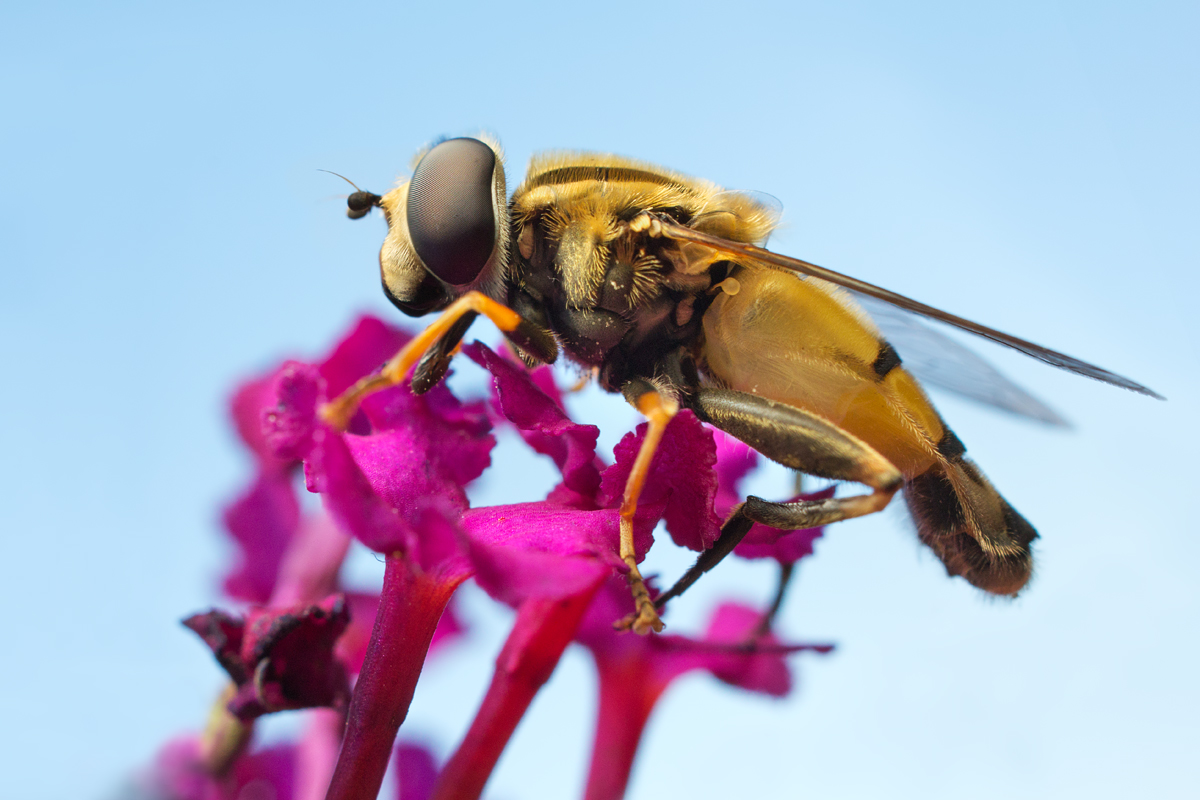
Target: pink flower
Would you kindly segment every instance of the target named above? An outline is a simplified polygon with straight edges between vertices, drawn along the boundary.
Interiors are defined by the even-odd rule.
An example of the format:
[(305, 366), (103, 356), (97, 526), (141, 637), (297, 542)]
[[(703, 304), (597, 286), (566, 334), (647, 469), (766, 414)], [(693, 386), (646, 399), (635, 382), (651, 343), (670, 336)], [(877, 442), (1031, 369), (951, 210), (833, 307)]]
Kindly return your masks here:
[(600, 705), (586, 795), (587, 800), (616, 800), (624, 795), (642, 733), (655, 704), (672, 682), (685, 673), (699, 669), (706, 670), (724, 682), (749, 691), (780, 697), (791, 691), (792, 679), (784, 655), (803, 650), (830, 652), (832, 645), (782, 644), (771, 634), (759, 634), (762, 611), (727, 602), (717, 608), (702, 639), (673, 635), (641, 637), (614, 632), (611, 620), (632, 611), (633, 605), (624, 582), (610, 581), (595, 599), (579, 631), (578, 638), (592, 652), (600, 682)]
[(169, 742), (160, 752), (152, 769), (139, 782), (147, 795), (155, 800), (243, 800), (248, 797), (271, 797), (275, 800), (293, 800), (295, 764), (295, 748), (284, 745), (261, 750), (240, 757), (226, 775), (214, 776), (203, 765), (200, 741), (193, 736)]
[[(442, 384), (419, 397), (403, 385), (368, 396), (346, 432), (330, 429), (318, 416), (320, 405), (383, 360), (362, 356), (363, 349), (373, 351), (381, 336), (367, 335), (374, 327), (363, 323), (320, 368), (290, 361), (276, 382), (277, 404), (264, 415), (266, 438), (280, 457), (302, 457), (308, 489), (320, 493), (325, 507), (341, 529), (387, 557), (384, 585), (375, 624), (348, 714), (346, 735), (330, 789), (330, 798), (372, 796), (379, 788), (397, 730), (404, 718), (438, 624), (453, 592), (472, 572), (458, 520), (469, 505), (464, 487), (488, 466), (494, 441), (483, 405), (463, 405)], [(407, 337), (397, 335), (389, 344), (400, 345)]]
[[(491, 683), (470, 730), (440, 776), (431, 796), (436, 800), (478, 797), (502, 750), (538, 690), (549, 677), (586, 613), (607, 625), (608, 639), (668, 648), (676, 665), (698, 663), (737, 682), (756, 670), (756, 680), (777, 691), (786, 691), (787, 675), (778, 652), (772, 662), (724, 647), (719, 653), (685, 648), (680, 637), (638, 637), (614, 633), (612, 624), (633, 609), (630, 593), (622, 580), (614, 591), (621, 594), (629, 607), (591, 601), (604, 581), (627, 568), (618, 556), (618, 515), (626, 481), (646, 428), (625, 437), (615, 450), (616, 463), (604, 470), (595, 453), (596, 430), (570, 421), (555, 396), (542, 390), (527, 370), (478, 343), (464, 347), (466, 354), (494, 374), (494, 406), (504, 422), (512, 423), (534, 450), (552, 458), (563, 479), (544, 501), (466, 510), (462, 518), (477, 582), (493, 597), (517, 609), (517, 619), (498, 658)], [(668, 426), (648, 476), (635, 519), (635, 536), (639, 559), (652, 542), (652, 529), (663, 518), (674, 541), (697, 550), (707, 549), (720, 533), (720, 520), (713, 508), (719, 488), (715, 471), (717, 456), (711, 432), (685, 411)], [(735, 610), (723, 609), (714, 637), (726, 636)], [(749, 634), (763, 618), (755, 613), (751, 624), (737, 628), (737, 635)]]
[[(363, 318), (323, 362), (291, 362), (241, 388), (233, 402), (235, 422), (255, 461), (252, 487), (226, 511), (225, 525), (238, 544), (241, 561), (224, 581), (230, 596), (255, 604), (242, 617), (214, 610), (186, 621), (209, 645), (237, 687), (228, 708), (244, 721), (275, 710), (320, 706), (345, 709), (352, 676), (358, 675), (344, 718), (338, 711), (314, 711), (299, 747), (304, 755), (276, 796), (298, 800), (374, 798), (391, 757), (401, 768), (401, 800), (461, 800), (478, 797), (517, 725), (573, 640), (591, 649), (599, 672), (601, 707), (587, 797), (598, 800), (622, 795), (647, 717), (675, 677), (699, 668), (738, 688), (781, 697), (792, 688), (785, 655), (801, 650), (829, 651), (828, 645), (782, 644), (763, 628), (763, 611), (727, 603), (717, 609), (704, 636), (637, 636), (612, 629), (633, 607), (619, 550), (619, 508), (646, 426), (623, 437), (609, 466), (596, 453), (598, 428), (570, 420), (548, 369), (532, 371), (478, 343), (462, 350), (494, 376), (491, 411), (484, 402), (461, 402), (442, 383), (420, 396), (400, 385), (367, 396), (343, 432), (325, 425), (320, 408), (392, 355), (410, 337), (373, 319)], [(471, 576), (493, 598), (516, 609), (516, 620), (499, 655), (488, 690), (464, 739), (439, 772), (428, 752), (395, 743), (431, 646), (460, 627), (447, 608), (457, 587)], [(715, 540), (757, 455), (683, 411), (668, 425), (647, 476), (634, 519), (635, 553), (643, 560), (660, 520), (675, 543), (704, 552)], [(554, 461), (561, 479), (541, 501), (472, 509), (465, 488), (491, 464), (493, 423), (513, 426), (532, 449)], [(169, 772), (175, 778), (200, 775), (187, 791), (221, 791), (256, 755), (245, 752), (252, 728), (233, 724), (222, 730), (225, 760), (213, 760), (202, 747)], [(382, 594), (341, 593), (338, 574), (351, 537), (384, 556), (386, 566)], [(781, 532), (757, 526), (735, 552), (743, 557), (772, 557), (787, 565), (808, 553), (820, 531)], [(302, 515), (294, 483), (302, 469), (305, 488), (320, 495), (323, 512)]]

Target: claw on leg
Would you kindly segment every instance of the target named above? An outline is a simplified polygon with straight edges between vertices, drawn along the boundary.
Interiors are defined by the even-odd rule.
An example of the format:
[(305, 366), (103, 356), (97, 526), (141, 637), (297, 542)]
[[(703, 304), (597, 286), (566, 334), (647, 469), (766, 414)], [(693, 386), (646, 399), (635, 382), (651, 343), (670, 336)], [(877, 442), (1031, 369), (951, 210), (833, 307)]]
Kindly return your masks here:
[(630, 630), (642, 636), (652, 631), (657, 633), (662, 631), (665, 627), (658, 613), (653, 600), (637, 566), (635, 556), (631, 555), (623, 558), (629, 568), (629, 572), (626, 577), (634, 600), (635, 612), (616, 622), (615, 627), (620, 630)]

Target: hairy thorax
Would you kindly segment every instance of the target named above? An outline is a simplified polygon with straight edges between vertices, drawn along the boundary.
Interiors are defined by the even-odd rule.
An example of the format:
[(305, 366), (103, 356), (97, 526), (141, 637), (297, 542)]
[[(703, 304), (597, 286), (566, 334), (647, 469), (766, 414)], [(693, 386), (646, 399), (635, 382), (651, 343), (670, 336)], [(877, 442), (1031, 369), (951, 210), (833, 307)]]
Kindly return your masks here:
[(583, 365), (598, 368), (601, 386), (616, 391), (632, 377), (654, 378), (665, 360), (696, 345), (702, 333), (701, 319), (712, 299), (709, 292), (722, 266), (689, 274), (685, 260), (672, 244), (629, 229), (627, 217), (635, 216), (641, 209), (618, 209), (615, 214), (581, 215), (573, 219), (552, 218), (547, 214), (528, 219), (518, 234), (518, 249), (509, 301), (516, 310), (554, 332), (569, 358)]

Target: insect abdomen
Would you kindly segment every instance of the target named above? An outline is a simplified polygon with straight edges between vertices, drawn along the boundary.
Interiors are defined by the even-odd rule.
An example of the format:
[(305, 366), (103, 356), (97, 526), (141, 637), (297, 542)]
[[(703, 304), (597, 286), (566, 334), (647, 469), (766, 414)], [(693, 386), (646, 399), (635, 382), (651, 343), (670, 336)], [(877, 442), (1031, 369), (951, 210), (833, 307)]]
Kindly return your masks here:
[(994, 594), (1015, 595), (1029, 580), (1033, 567), (1030, 545), (1037, 536), (1036, 530), (995, 490), (972, 462), (962, 459), (956, 463), (935, 466), (919, 476), (906, 480), (904, 494), (921, 540), (935, 552), (952, 575), (960, 575), (977, 587)]
[(705, 314), (704, 358), (706, 373), (721, 385), (814, 412), (869, 444), (903, 473), (905, 494), (921, 540), (935, 551), (951, 574), (960, 575), (979, 588), (997, 594), (1015, 594), (1027, 581), (1033, 568), (1029, 547), (1037, 532), (996, 491), (973, 463), (964, 458), (965, 447), (943, 422), (916, 380), (901, 365), (900, 359), (865, 316), (852, 307), (824, 282), (761, 269), (735, 270), (735, 291), (722, 293)]

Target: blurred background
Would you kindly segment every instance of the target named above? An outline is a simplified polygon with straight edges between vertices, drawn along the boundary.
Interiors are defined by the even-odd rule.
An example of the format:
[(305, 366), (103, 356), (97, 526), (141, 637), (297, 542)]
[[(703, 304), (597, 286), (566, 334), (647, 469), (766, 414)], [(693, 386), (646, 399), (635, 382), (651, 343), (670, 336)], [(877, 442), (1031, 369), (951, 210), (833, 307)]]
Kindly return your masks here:
[[(1, 438), (0, 509), (6, 642), (0, 662), (0, 796), (31, 798), (114, 798), (168, 737), (200, 727), (223, 673), (179, 618), (212, 605), (231, 552), (217, 514), (252, 473), (225, 413), (237, 381), (288, 356), (318, 357), (362, 310), (400, 321), (378, 289), (379, 217), (347, 222), (337, 171), (369, 190), (385, 192), (430, 138), (492, 130), (507, 148), (510, 188), (535, 150), (570, 147), (618, 152), (782, 200), (786, 224), (771, 246), (1125, 373), (1168, 396), (1166, 404), (1070, 375), (983, 343), (976, 350), (1071, 418), (1073, 430), (1047, 429), (934, 393), (936, 402), (988, 476), (1041, 533), (1036, 580), (1016, 602), (990, 600), (944, 571), (916, 542), (902, 507), (831, 529), (803, 565), (781, 622), (790, 637), (838, 643), (835, 655), (797, 657), (798, 690), (784, 702), (744, 695), (697, 674), (673, 686), (650, 723), (629, 797), (1192, 797), (1198, 777), (1200, 691), (1195, 675), (1200, 549), (1193, 516), (1197, 354), (1200, 11), (1194, 2), (1002, 3), (353, 4), (333, 13), (320, 4), (8, 3), (0, 13), (0, 263)], [(492, 798), (568, 797), (581, 793), (594, 717), (591, 661), (572, 649), (518, 731), (488, 787)], [(470, 722), (510, 616), (470, 587), (462, 605), (473, 632), (426, 670), (404, 732), (447, 754)], [(731, 564), (671, 612), (672, 630), (692, 630), (722, 597), (764, 602), (774, 577), (764, 564)], [(507, 441), (474, 496), (483, 504), (536, 498), (552, 484), (552, 469)], [(590, 391), (574, 399), (575, 418), (601, 425), (608, 449), (637, 419), (618, 399)], [(661, 539), (647, 568), (672, 577), (692, 559)], [(380, 580), (382, 564), (359, 553), (350, 572), (363, 586)], [(767, 469), (751, 488), (782, 497), (790, 477)], [(267, 740), (290, 735), (296, 723), (285, 715), (264, 727)], [(462, 365), (459, 387), (482, 391), (479, 371)]]

